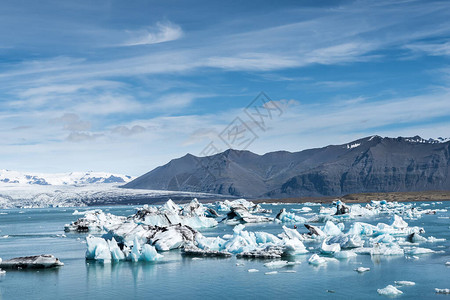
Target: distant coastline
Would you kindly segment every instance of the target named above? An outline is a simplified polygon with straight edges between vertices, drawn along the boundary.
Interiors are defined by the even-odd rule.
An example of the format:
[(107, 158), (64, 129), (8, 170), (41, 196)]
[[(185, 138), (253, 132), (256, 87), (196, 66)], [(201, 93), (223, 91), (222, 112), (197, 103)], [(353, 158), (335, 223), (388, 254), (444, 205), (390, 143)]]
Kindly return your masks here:
[(270, 199), (261, 199), (251, 200), (252, 202), (259, 203), (304, 203), (308, 202), (319, 203), (329, 203), (335, 200), (341, 200), (347, 203), (367, 203), (373, 200), (377, 201), (382, 200), (402, 202), (410, 202), (433, 201), (450, 201), (450, 191), (423, 191), (419, 192), (398, 192), (376, 193), (355, 193), (337, 197), (304, 197), (292, 198)]

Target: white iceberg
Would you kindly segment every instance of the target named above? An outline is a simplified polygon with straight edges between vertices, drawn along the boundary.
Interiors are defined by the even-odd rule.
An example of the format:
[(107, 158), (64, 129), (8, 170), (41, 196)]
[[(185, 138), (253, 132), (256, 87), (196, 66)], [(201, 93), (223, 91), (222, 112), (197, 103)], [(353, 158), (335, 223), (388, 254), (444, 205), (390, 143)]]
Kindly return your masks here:
[(377, 290), (378, 294), (386, 296), (395, 296), (403, 294), (403, 292), (399, 290), (395, 287), (391, 285), (389, 285), (382, 289), (379, 289)]
[(450, 289), (446, 288), (448, 289), (443, 289), (435, 288), (435, 292), (438, 294), (450, 294)]
[(314, 254), (309, 258), (308, 263), (314, 265), (319, 265), (324, 264), (328, 261), (324, 258), (319, 256), (320, 255)]
[(354, 270), (359, 273), (363, 273), (371, 270), (369, 269), (371, 268), (359, 267), (356, 269)]
[(340, 244), (336, 243), (328, 245), (325, 239), (322, 243), (321, 248), (321, 252), (325, 254), (333, 254), (340, 251), (341, 249)]
[(279, 261), (275, 261), (269, 262), (264, 264), (265, 267), (270, 268), (282, 268), (287, 266), (289, 262), (281, 260)]
[(395, 284), (401, 286), (414, 286), (415, 284), (415, 282), (409, 281), (394, 281)]

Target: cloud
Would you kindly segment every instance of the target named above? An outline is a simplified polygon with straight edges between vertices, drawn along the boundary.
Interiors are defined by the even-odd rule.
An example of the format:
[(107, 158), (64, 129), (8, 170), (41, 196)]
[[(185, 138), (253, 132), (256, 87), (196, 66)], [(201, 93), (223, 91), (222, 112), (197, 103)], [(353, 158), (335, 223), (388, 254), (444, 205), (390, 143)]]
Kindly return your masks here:
[(183, 33), (182, 29), (179, 26), (169, 22), (161, 23), (163, 22), (158, 22), (155, 27), (130, 33), (130, 35), (134, 36), (121, 45), (124, 46), (129, 46), (148, 45), (162, 43), (176, 40), (182, 37)]
[(81, 132), (71, 132), (67, 137), (66, 139), (71, 142), (77, 142), (92, 141), (104, 136), (103, 134), (97, 134)]
[(85, 121), (81, 120), (79, 116), (77, 114), (73, 113), (65, 113), (64, 115), (58, 118), (51, 119), (50, 122), (53, 123), (58, 124), (62, 124), (64, 130), (73, 131), (85, 131), (90, 129), (91, 128), (91, 124), (89, 121)]
[(420, 54), (424, 53), (428, 55), (435, 56), (449, 56), (450, 54), (450, 42), (446, 41), (448, 42), (437, 43), (433, 42), (425, 43), (414, 43), (404, 46), (404, 48), (409, 50), (413, 52), (413, 53)]
[(118, 126), (112, 129), (111, 132), (114, 134), (123, 135), (121, 136), (126, 136), (126, 137), (141, 133), (146, 131), (146, 128), (143, 127), (138, 125), (135, 125), (130, 128), (126, 126)]

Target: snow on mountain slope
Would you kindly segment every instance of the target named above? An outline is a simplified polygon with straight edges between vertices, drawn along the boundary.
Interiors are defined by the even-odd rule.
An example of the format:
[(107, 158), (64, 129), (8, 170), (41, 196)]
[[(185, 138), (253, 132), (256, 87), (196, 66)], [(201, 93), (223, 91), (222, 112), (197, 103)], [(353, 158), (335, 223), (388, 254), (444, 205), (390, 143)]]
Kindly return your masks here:
[(27, 185), (82, 185), (87, 184), (110, 183), (126, 183), (133, 179), (133, 177), (127, 175), (115, 174), (103, 172), (82, 172), (60, 173), (48, 174), (50, 173), (36, 173), (22, 172), (0, 169), (0, 184)]

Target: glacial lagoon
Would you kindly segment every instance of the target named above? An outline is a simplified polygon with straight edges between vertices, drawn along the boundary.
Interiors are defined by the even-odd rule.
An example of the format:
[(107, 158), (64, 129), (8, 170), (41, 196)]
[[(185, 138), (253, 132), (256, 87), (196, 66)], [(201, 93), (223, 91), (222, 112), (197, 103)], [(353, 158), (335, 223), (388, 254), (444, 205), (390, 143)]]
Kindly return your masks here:
[[(423, 214), (419, 217), (402, 216), (408, 227), (422, 227), (426, 232), (419, 235), (428, 240), (409, 245), (401, 242), (402, 250), (416, 247), (434, 250), (430, 254), (374, 255), (361, 253), (347, 259), (331, 259), (333, 255), (320, 254), (321, 241), (302, 241), (309, 253), (274, 259), (253, 259), (239, 258), (234, 255), (228, 258), (200, 257), (183, 256), (180, 249), (160, 252), (164, 257), (156, 261), (124, 261), (105, 263), (86, 259), (86, 237), (90, 234), (101, 237), (101, 233), (64, 232), (64, 225), (77, 220), (80, 216), (72, 213), (95, 209), (96, 207), (32, 209), (12, 209), (0, 211), (0, 258), (5, 259), (20, 256), (52, 253), (66, 265), (60, 268), (41, 270), (6, 270), (6, 274), (0, 277), (0, 294), (2, 299), (47, 299), (51, 298), (78, 299), (129, 299), (140, 298), (163, 299), (262, 299), (270, 298), (301, 299), (385, 299), (377, 291), (391, 284), (404, 293), (395, 298), (402, 299), (442, 299), (449, 296), (434, 293), (436, 288), (450, 288), (450, 266), (445, 266), (450, 260), (450, 201), (439, 203), (411, 203), (419, 210), (437, 210), (436, 214)], [(250, 232), (265, 232), (277, 236), (283, 233), (283, 225), (293, 230), (295, 223), (300, 234), (309, 233), (302, 223), (271, 222), (247, 223), (243, 230)], [(273, 219), (282, 208), (307, 219), (319, 213), (320, 206), (306, 206), (302, 204), (288, 204), (268, 205), (262, 204), (261, 208), (272, 210), (271, 214), (262, 214)], [(346, 232), (356, 221), (374, 225), (381, 223), (392, 224), (393, 213), (382, 213), (370, 217), (366, 216), (342, 220)], [(206, 237), (231, 237), (236, 224), (222, 222), (211, 228), (198, 229)], [(120, 217), (135, 214), (137, 206), (114, 206), (97, 208)], [(313, 254), (330, 259), (325, 264), (314, 265), (308, 262)], [(267, 263), (282, 260), (288, 261), (285, 266), (271, 268)], [(414, 281), (414, 286), (398, 286), (395, 281)], [(354, 270), (361, 267), (370, 268), (370, 271), (359, 273)], [(320, 228), (325, 223), (313, 223)], [(334, 209), (328, 203), (325, 208)]]

